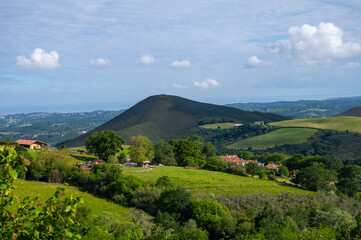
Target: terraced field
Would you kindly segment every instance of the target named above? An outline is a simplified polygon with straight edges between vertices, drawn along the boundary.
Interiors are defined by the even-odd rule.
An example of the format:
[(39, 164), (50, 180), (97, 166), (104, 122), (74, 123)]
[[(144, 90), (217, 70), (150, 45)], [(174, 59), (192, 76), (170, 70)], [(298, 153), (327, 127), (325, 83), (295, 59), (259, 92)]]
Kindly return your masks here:
[(345, 116), (341, 117), (332, 117), (328, 118), (310, 119), (302, 119), (288, 120), (272, 123), (269, 125), (284, 127), (302, 127), (320, 129), (325, 129), (339, 131), (348, 131), (352, 132), (361, 133), (361, 117), (354, 117)]
[(105, 199), (99, 198), (87, 193), (80, 191), (79, 188), (70, 186), (66, 187), (60, 184), (40, 182), (34, 181), (29, 181), (17, 180), (15, 183), (16, 188), (15, 191), (15, 196), (17, 196), (21, 199), (28, 196), (34, 197), (38, 196), (41, 203), (44, 203), (51, 195), (55, 193), (57, 187), (65, 187), (66, 191), (66, 197), (71, 195), (74, 197), (83, 196), (84, 202), (82, 205), (89, 207), (95, 215), (99, 215), (105, 212), (110, 212), (118, 214), (120, 217), (124, 217), (128, 213), (129, 209), (122, 206), (114, 203)]
[(244, 140), (239, 141), (226, 147), (232, 149), (248, 149), (250, 146), (253, 149), (266, 149), (271, 147), (275, 147), (277, 145), (292, 144), (296, 144), (300, 143), (305, 142), (319, 130), (314, 129), (302, 128), (283, 128), (276, 130), (266, 134), (249, 138)]
[(185, 169), (181, 167), (157, 167), (151, 170), (145, 168), (125, 167), (123, 169), (125, 174), (133, 175), (141, 179), (155, 183), (158, 178), (162, 176), (168, 176), (176, 186), (180, 186), (185, 188), (196, 195), (206, 195), (210, 194), (219, 195), (236, 195), (256, 193), (275, 194), (281, 194), (286, 192), (290, 192), (296, 194), (307, 194), (311, 192), (291, 187), (283, 186), (282, 184), (271, 181), (258, 179), (249, 177), (245, 177), (219, 172), (203, 170), (197, 170)]

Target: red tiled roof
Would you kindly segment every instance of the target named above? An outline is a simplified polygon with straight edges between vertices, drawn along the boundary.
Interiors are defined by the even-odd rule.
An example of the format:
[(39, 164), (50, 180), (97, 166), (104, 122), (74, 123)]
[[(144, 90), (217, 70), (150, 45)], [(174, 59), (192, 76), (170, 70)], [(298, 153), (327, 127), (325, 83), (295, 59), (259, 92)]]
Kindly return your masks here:
[(280, 166), (282, 165), (271, 164), (267, 164), (269, 165), (265, 166), (266, 168), (271, 169), (278, 169), (279, 165)]
[(47, 143), (36, 140), (28, 140), (20, 139), (15, 142), (19, 143), (21, 145), (30, 145), (34, 143), (36, 143), (47, 144)]
[(244, 163), (251, 162), (258, 163), (258, 161), (254, 160), (245, 160), (241, 158), (240, 158), (236, 155), (231, 155), (227, 156), (222, 156), (218, 157), (221, 158), (219, 159), (224, 161), (231, 162), (239, 163), (246, 162)]

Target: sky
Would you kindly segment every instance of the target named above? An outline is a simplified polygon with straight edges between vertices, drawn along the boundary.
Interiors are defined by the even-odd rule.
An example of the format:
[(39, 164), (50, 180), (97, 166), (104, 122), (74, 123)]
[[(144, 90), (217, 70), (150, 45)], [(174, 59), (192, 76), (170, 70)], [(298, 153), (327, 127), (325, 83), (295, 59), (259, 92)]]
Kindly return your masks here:
[(226, 0), (169, 1), (165, 0), (150, 1), (142, 0), (120, 1), (96, 0), (30, 0), (0, 1), (0, 114), (31, 112), (64, 112), (124, 109), (151, 95), (164, 94), (175, 95), (199, 101), (217, 104), (309, 99), (323, 99), (333, 97), (361, 96), (361, 0), (292, 0), (282, 1), (256, 0), (252, 1)]

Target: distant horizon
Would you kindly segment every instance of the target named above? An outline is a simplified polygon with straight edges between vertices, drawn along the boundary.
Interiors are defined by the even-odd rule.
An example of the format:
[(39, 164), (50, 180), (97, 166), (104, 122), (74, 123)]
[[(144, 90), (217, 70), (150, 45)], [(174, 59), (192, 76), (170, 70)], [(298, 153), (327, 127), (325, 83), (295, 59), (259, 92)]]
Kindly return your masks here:
[[(128, 109), (136, 104), (141, 101), (153, 95), (147, 97), (136, 101), (118, 102), (96, 103), (89, 103), (67, 104), (55, 104), (39, 105), (25, 106), (18, 106), (0, 107), (0, 116), (13, 115), (20, 114), (43, 113), (76, 113), (83, 112), (106, 111), (117, 111), (124, 110)], [(185, 96), (174, 95), (179, 97), (185, 98), (196, 101), (201, 102), (219, 105), (223, 105), (241, 103), (261, 103), (286, 102), (290, 102), (306, 100), (322, 101), (323, 100), (343, 98), (350, 98), (361, 97), (361, 96), (336, 96), (313, 98), (305, 98), (285, 99), (244, 101), (225, 102), (221, 103), (213, 102), (212, 99), (204, 100), (193, 99)], [(164, 94), (167, 95), (172, 95), (174, 94)], [(160, 95), (162, 94), (155, 94)]]

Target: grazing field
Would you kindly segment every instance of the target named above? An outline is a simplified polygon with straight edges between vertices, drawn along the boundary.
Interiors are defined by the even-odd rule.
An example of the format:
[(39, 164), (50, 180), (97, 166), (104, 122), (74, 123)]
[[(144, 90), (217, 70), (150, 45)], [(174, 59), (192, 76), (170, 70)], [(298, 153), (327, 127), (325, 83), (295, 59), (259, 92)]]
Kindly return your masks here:
[(277, 146), (276, 145), (292, 144), (296, 144), (300, 143), (305, 142), (319, 130), (314, 129), (302, 128), (282, 128), (272, 132), (262, 135), (242, 140), (227, 146), (227, 148), (232, 149), (248, 149), (250, 146), (254, 149), (264, 149)]
[(209, 129), (226, 129), (233, 128), (234, 125), (238, 123), (215, 123), (213, 124), (208, 124), (199, 126), (199, 127)]
[(114, 203), (105, 199), (99, 198), (87, 193), (82, 192), (76, 187), (69, 186), (67, 187), (60, 184), (31, 181), (17, 180), (14, 185), (16, 186), (15, 192), (15, 196), (17, 196), (21, 199), (28, 196), (35, 197), (39, 197), (40, 203), (44, 203), (51, 195), (55, 193), (57, 187), (65, 187), (66, 191), (66, 197), (71, 195), (74, 197), (83, 196), (84, 203), (79, 206), (86, 206), (90, 208), (95, 215), (99, 215), (103, 212), (110, 212), (118, 214), (120, 217), (124, 217), (128, 213), (129, 209)]
[(270, 125), (276, 126), (287, 127), (305, 127), (310, 128), (323, 129), (339, 131), (347, 131), (347, 130), (351, 132), (361, 133), (361, 118), (359, 117), (350, 117), (346, 116), (344, 117), (332, 117), (328, 118), (310, 119), (303, 119), (289, 120), (272, 123)]
[(141, 179), (155, 183), (158, 178), (162, 176), (168, 176), (176, 186), (180, 186), (185, 188), (196, 195), (206, 195), (210, 194), (219, 195), (236, 195), (257, 193), (274, 194), (281, 194), (287, 192), (298, 194), (306, 194), (311, 192), (295, 188), (284, 186), (273, 181), (263, 180), (249, 177), (245, 177), (219, 172), (203, 170), (197, 170), (185, 169), (181, 167), (157, 167), (152, 170), (142, 168), (124, 167), (124, 173), (127, 174), (133, 175)]

